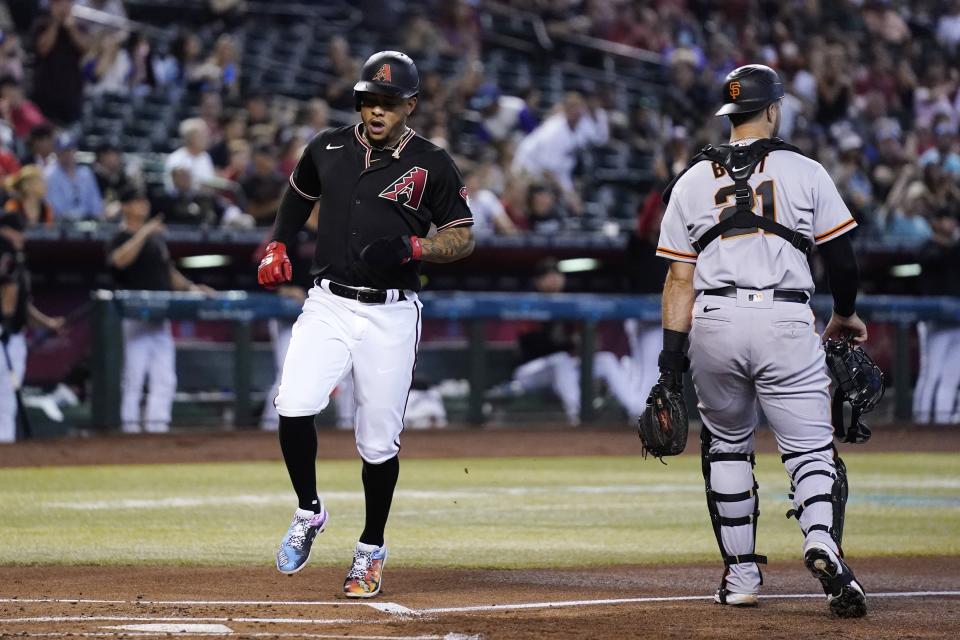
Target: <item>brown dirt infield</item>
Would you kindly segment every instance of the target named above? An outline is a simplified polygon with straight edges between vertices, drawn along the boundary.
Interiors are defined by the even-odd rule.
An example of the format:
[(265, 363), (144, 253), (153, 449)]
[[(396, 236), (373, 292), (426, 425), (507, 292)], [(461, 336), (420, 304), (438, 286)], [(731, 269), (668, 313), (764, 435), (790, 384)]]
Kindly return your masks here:
[[(713, 605), (708, 599), (721, 576), (717, 565), (624, 566), (569, 570), (464, 570), (386, 569), (383, 592), (373, 603), (397, 603), (413, 613), (391, 613), (346, 600), (339, 593), (342, 570), (310, 567), (293, 577), (280, 576), (271, 566), (231, 567), (0, 567), (0, 637), (205, 637), (198, 631), (171, 634), (168, 629), (110, 629), (118, 626), (152, 624), (224, 624), (232, 633), (224, 637), (450, 638), (733, 638), (960, 638), (960, 596), (924, 593), (941, 591), (960, 592), (960, 558), (850, 558), (871, 596), (869, 616), (858, 621), (832, 618), (822, 597), (765, 598), (758, 609), (741, 610)], [(0, 447), (0, 467), (76, 464), (133, 463), (280, 459), (275, 434), (253, 432), (187, 433), (160, 436), (115, 436), (30, 442)], [(404, 457), (539, 455), (617, 455), (638, 450), (635, 432), (627, 427), (579, 430), (535, 428), (471, 431), (410, 432), (404, 435)], [(874, 441), (857, 451), (957, 451), (960, 435), (956, 429), (877, 429)], [(817, 584), (798, 563), (774, 563), (765, 570), (765, 596), (819, 594)], [(660, 597), (696, 599), (465, 611), (435, 611), (439, 608)], [(322, 432), (321, 458), (355, 457), (351, 433)], [(773, 439), (765, 432), (758, 438), (760, 451), (774, 451)], [(108, 600), (113, 602), (52, 602), (57, 599)], [(293, 604), (289, 601), (320, 601), (328, 604)]]

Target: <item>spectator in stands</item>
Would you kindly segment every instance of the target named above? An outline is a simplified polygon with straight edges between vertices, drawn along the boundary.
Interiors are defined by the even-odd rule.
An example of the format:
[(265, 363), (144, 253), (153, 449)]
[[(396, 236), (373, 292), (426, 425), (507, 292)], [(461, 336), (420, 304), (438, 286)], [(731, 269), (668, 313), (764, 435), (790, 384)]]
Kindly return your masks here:
[(277, 168), (282, 176), (290, 176), (310, 139), (302, 134), (308, 129), (304, 127), (289, 128), (282, 133), (280, 140), (282, 151)]
[(254, 218), (260, 226), (273, 225), (280, 199), (287, 182), (286, 177), (280, 174), (277, 169), (276, 149), (270, 146), (261, 145), (254, 148), (252, 162), (252, 170), (249, 176), (242, 181), (243, 190), (247, 200), (246, 212)]
[(165, 161), (165, 185), (168, 191), (173, 189), (172, 167), (188, 167), (191, 174), (192, 184), (198, 187), (203, 187), (205, 183), (215, 178), (215, 168), (207, 150), (209, 145), (209, 130), (206, 123), (201, 118), (190, 118), (181, 122), (179, 132), (184, 145), (171, 153)]
[(221, 114), (219, 124), (222, 134), (219, 140), (209, 148), (209, 154), (215, 167), (222, 170), (230, 164), (231, 158), (231, 145), (235, 142), (240, 141), (245, 142), (246, 131), (247, 127), (245, 111), (237, 110), (231, 113)]
[(208, 145), (219, 143), (223, 137), (223, 131), (221, 127), (221, 120), (223, 117), (223, 102), (220, 94), (214, 91), (205, 91), (201, 95), (197, 116), (205, 122), (208, 129), (209, 141)]
[(347, 40), (341, 36), (334, 36), (329, 42), (329, 59), (334, 78), (328, 83), (325, 98), (331, 108), (346, 111), (354, 111), (355, 105), (353, 87), (359, 74), (359, 66), (357, 61), (351, 57)]
[(181, 87), (192, 89), (200, 86), (205, 80), (208, 71), (201, 61), (202, 49), (202, 44), (199, 37), (194, 32), (184, 31), (179, 34), (172, 46), (174, 70), (173, 74), (174, 82)]
[(37, 125), (30, 130), (27, 141), (27, 151), (25, 155), (21, 160), (21, 164), (35, 164), (42, 167), (46, 167), (56, 162), (56, 157), (54, 147), (54, 136), (55, 130), (50, 124), (46, 123)]
[(960, 177), (960, 156), (955, 149), (956, 129), (946, 116), (938, 118), (933, 128), (935, 136), (935, 146), (928, 149), (919, 157), (919, 165), (924, 166), (931, 164), (939, 164), (943, 170), (954, 178)]
[(439, 30), (422, 8), (415, 7), (411, 8), (409, 20), (403, 32), (403, 51), (417, 60), (429, 59), (439, 53), (450, 53), (449, 45)]
[(56, 163), (48, 166), (45, 171), (47, 180), (48, 198), (54, 210), (57, 220), (71, 220), (98, 219), (104, 216), (104, 207), (102, 197), (93, 172), (88, 166), (79, 165), (76, 160), (76, 140), (69, 134), (63, 133), (58, 136), (55, 146), (57, 157)]
[(872, 223), (871, 215), (875, 205), (872, 182), (865, 168), (866, 160), (863, 153), (863, 140), (855, 133), (850, 132), (844, 135), (839, 141), (837, 147), (840, 154), (838, 165), (834, 173), (834, 179), (839, 190), (854, 216), (860, 224), (868, 224)]
[(82, 57), (89, 48), (89, 38), (72, 15), (72, 0), (49, 0), (49, 15), (40, 17), (34, 26), (34, 43), (35, 59), (33, 79), (33, 99), (47, 118), (62, 124), (71, 124), (81, 116), (84, 82), (81, 66)]
[(20, 139), (26, 139), (33, 128), (46, 122), (45, 118), (36, 105), (25, 97), (22, 86), (16, 78), (9, 76), (0, 77), (0, 117), (11, 125), (15, 136)]
[(471, 2), (467, 0), (449, 0), (441, 4), (441, 14), (437, 23), (446, 41), (446, 50), (456, 52), (458, 56), (473, 57), (479, 57), (481, 50), (481, 32), (479, 18)]
[(272, 124), (273, 120), (271, 113), (270, 104), (268, 98), (265, 94), (258, 92), (252, 92), (247, 95), (244, 102), (248, 127), (253, 127), (260, 125)]
[(239, 183), (249, 171), (251, 160), (251, 146), (245, 139), (238, 139), (229, 142), (229, 159), (227, 165), (219, 171), (219, 175), (224, 178)]
[(214, 46), (213, 52), (206, 65), (210, 70), (209, 76), (210, 80), (210, 86), (220, 91), (224, 96), (235, 97), (239, 96), (240, 88), (240, 58), (235, 39), (229, 34), (222, 34), (218, 38)]
[(573, 173), (580, 152), (589, 146), (608, 142), (609, 131), (606, 111), (596, 103), (588, 105), (581, 94), (573, 92), (565, 97), (561, 109), (551, 116), (519, 143), (513, 161), (513, 171), (527, 174), (534, 178), (550, 180), (561, 189), (568, 204), (576, 210), (579, 206), (579, 197), (574, 188)]
[(556, 196), (552, 189), (542, 184), (534, 183), (529, 186), (527, 194), (526, 208), (524, 214), (529, 228), (536, 233), (546, 234), (555, 233), (562, 229), (562, 222), (566, 214), (559, 204)]
[(130, 83), (133, 67), (130, 56), (124, 45), (129, 34), (125, 32), (109, 31), (102, 31), (93, 38), (93, 42), (83, 64), (83, 72), (87, 90), (90, 94), (95, 95), (104, 93), (125, 94), (130, 91)]
[(142, 32), (133, 32), (127, 40), (126, 47), (128, 55), (131, 61), (131, 72), (129, 80), (129, 85), (135, 95), (141, 95), (159, 87), (164, 87), (174, 81), (174, 64), (171, 57), (159, 55), (154, 49), (149, 39)]
[(465, 175), (465, 185), (469, 191), (468, 202), (474, 221), (473, 231), (476, 235), (514, 235), (520, 232), (510, 218), (498, 196), (483, 183), (483, 175), (480, 170), (475, 170)]
[(537, 127), (537, 118), (522, 98), (502, 94), (496, 85), (488, 83), (482, 86), (470, 101), (470, 107), (480, 113), (480, 118), (475, 135), (479, 140), (486, 143), (503, 144), (509, 140), (530, 134)]
[(19, 171), (21, 166), (17, 158), (12, 151), (12, 147), (14, 142), (12, 130), (0, 131), (0, 180), (14, 174)]
[[(172, 405), (176, 388), (175, 348), (169, 320), (147, 321), (127, 318), (123, 320), (124, 352), (124, 368), (122, 376), (121, 419), (124, 433), (137, 433), (142, 428), (148, 432), (165, 432), (169, 430)], [(214, 291), (207, 286), (194, 284), (175, 268), (163, 237), (165, 220), (160, 215), (149, 220), (150, 204), (144, 193), (135, 189), (129, 189), (120, 196), (123, 226), (108, 244), (108, 262), (118, 289), (166, 291), (189, 291), (210, 294)], [(148, 387), (145, 411), (141, 417), (141, 404), (145, 382)]]
[(16, 438), (18, 404), (16, 398), (15, 385), (22, 385), (27, 359), (27, 344), (24, 330), (28, 325), (57, 333), (63, 329), (64, 321), (63, 317), (49, 317), (38, 310), (31, 301), (30, 280), (23, 251), (25, 242), (23, 217), (17, 213), (8, 212), (0, 216), (0, 337), (5, 353), (1, 367), (8, 368), (4, 375), (0, 375), (0, 442), (13, 442)]
[[(569, 324), (561, 321), (543, 322), (536, 328), (520, 335), (517, 340), (520, 351), (520, 365), (515, 369), (510, 382), (492, 389), (487, 395), (488, 399), (512, 398), (541, 389), (551, 389), (560, 399), (569, 424), (579, 426), (581, 401), (580, 386), (580, 361), (572, 352), (579, 346), (580, 336)], [(593, 368), (596, 378), (604, 382), (633, 420), (639, 414), (646, 399), (630, 387), (630, 371), (613, 352), (599, 351), (594, 356)], [(554, 258), (547, 258), (538, 263), (534, 273), (534, 285), (538, 293), (555, 294), (565, 289), (565, 277)]]
[(168, 224), (215, 226), (222, 220), (226, 207), (219, 198), (207, 190), (195, 188), (191, 167), (184, 161), (181, 165), (173, 165), (170, 172), (171, 186), (154, 204), (153, 208), (162, 216)]
[(119, 200), (120, 194), (127, 190), (132, 183), (126, 172), (121, 149), (115, 141), (106, 140), (97, 147), (95, 160), (93, 168), (98, 187), (105, 203), (105, 216), (112, 220), (119, 212), (120, 204)]
[(930, 224), (926, 216), (929, 204), (927, 189), (922, 182), (916, 181), (908, 186), (904, 195), (902, 205), (893, 211), (887, 230), (896, 237), (899, 242), (912, 248), (918, 248), (926, 244), (933, 234)]
[(11, 77), (18, 81), (23, 81), (24, 77), (23, 62), (24, 57), (19, 38), (15, 32), (0, 30), (0, 76)]
[(6, 185), (10, 197), (4, 205), (4, 211), (18, 214), (23, 218), (25, 227), (48, 226), (52, 225), (54, 220), (54, 212), (52, 207), (46, 199), (47, 190), (45, 177), (42, 169), (35, 165), (26, 165), (14, 175), (8, 177)]
[(295, 134), (307, 142), (313, 139), (313, 137), (330, 128), (329, 115), (329, 106), (326, 101), (321, 98), (315, 98), (308, 103), (298, 119), (299, 128)]

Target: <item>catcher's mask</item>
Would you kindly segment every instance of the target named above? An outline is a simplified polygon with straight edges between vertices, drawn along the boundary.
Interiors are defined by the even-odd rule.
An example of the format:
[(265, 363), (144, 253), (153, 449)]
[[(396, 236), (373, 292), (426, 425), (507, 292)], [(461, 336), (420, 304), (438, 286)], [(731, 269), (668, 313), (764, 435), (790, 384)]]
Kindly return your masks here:
[[(841, 441), (851, 443), (864, 443), (871, 437), (871, 430), (859, 419), (862, 415), (872, 410), (882, 398), (885, 391), (884, 374), (861, 347), (853, 344), (852, 340), (846, 339), (839, 340), (829, 339), (825, 347), (827, 365), (837, 384), (832, 403), (832, 422), (837, 436)], [(849, 402), (853, 411), (849, 430), (845, 429), (843, 421), (843, 401)]]

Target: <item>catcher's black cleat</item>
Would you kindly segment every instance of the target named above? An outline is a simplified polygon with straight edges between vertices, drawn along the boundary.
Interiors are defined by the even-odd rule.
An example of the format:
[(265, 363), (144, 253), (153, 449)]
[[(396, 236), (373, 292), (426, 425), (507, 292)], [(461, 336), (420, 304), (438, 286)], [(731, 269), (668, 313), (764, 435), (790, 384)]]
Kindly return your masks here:
[(865, 616), (867, 612), (865, 593), (849, 567), (840, 559), (834, 561), (829, 553), (824, 549), (819, 547), (813, 547), (806, 551), (804, 558), (805, 565), (816, 578), (820, 581), (828, 600), (831, 611), (840, 618), (857, 618)]

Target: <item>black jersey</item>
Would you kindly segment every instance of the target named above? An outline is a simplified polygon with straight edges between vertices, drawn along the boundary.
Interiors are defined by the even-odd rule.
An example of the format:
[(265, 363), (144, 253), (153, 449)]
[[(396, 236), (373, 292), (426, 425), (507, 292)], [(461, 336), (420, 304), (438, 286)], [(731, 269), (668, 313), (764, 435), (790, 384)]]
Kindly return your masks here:
[(5, 329), (12, 333), (18, 333), (25, 327), (27, 320), (27, 309), (30, 298), (30, 280), (23, 251), (18, 249), (6, 238), (0, 235), (0, 285), (17, 284), (17, 295), (16, 306), (12, 315), (5, 323)]
[(309, 144), (289, 179), (290, 187), (307, 200), (322, 200), (319, 217), (317, 242), (311, 274), (347, 285), (379, 288), (420, 289), (419, 261), (385, 269), (376, 269), (361, 261), (360, 252), (369, 243), (379, 238), (409, 235), (426, 236), (432, 223), (440, 230), (473, 223), (461, 174), (448, 154), (410, 129), (402, 136), (395, 147), (381, 150), (371, 147), (363, 136), (361, 123), (320, 133)]
[[(139, 253), (134, 261), (124, 269), (112, 268), (113, 279), (118, 289), (172, 291), (171, 266), (170, 254), (165, 242), (158, 234), (151, 234), (145, 241)], [(115, 250), (131, 238), (133, 234), (126, 230), (121, 230), (110, 240), (107, 250), (108, 256)]]

